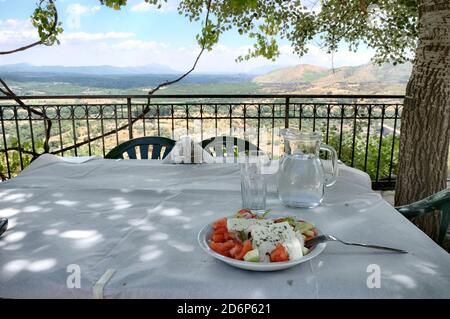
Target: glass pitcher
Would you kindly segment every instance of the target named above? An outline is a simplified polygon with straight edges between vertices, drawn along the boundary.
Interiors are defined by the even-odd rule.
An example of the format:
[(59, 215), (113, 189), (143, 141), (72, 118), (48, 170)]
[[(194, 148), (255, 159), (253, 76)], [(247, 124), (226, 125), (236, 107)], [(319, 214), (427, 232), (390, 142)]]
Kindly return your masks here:
[[(280, 160), (280, 165), (278, 173), (278, 193), (280, 201), (287, 206), (309, 208), (315, 207), (321, 204), (324, 194), (324, 188), (333, 185), (336, 181), (338, 170), (337, 155), (334, 148), (325, 144), (321, 144), (321, 134), (317, 132), (304, 132), (292, 129), (285, 129), (280, 132), (284, 140), (285, 153)], [(331, 153), (332, 171), (332, 176), (327, 177), (322, 163), (319, 157), (319, 150), (324, 150)]]

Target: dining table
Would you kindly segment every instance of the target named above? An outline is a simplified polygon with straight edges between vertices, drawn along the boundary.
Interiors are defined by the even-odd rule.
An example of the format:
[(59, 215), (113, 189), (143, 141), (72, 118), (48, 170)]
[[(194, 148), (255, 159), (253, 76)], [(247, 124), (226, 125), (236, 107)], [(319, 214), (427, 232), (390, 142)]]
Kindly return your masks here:
[(303, 263), (285, 270), (266, 272), (239, 269), (224, 263), (202, 250), (198, 242), (198, 234), (204, 226), (224, 217), (232, 215), (242, 208), (239, 164), (226, 162), (202, 164), (167, 164), (160, 160), (118, 160), (99, 157), (62, 157), (45, 154), (35, 160), (16, 177), (0, 183), (0, 217), (8, 218), (9, 228), (0, 238), (0, 298), (167, 298), (195, 299), (212, 298), (229, 299), (382, 298), (450, 298), (450, 255), (373, 190), (369, 176), (362, 171), (340, 164), (336, 183), (326, 189), (322, 204), (314, 209), (284, 207), (277, 197), (276, 174), (267, 174), (267, 207), (272, 213), (294, 216), (312, 223), (323, 232), (348, 241), (393, 247), (406, 250), (404, 254), (328, 242), (322, 253)]

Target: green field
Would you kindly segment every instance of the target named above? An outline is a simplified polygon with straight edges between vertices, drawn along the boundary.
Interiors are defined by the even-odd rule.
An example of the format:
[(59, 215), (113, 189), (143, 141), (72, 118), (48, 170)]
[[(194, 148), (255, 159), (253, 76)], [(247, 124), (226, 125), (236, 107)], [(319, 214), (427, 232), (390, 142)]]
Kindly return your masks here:
[[(145, 94), (153, 87), (136, 87), (123, 89), (119, 88), (99, 87), (93, 87), (67, 83), (31, 82), (23, 82), (9, 81), (8, 83), (17, 95), (88, 95), (92, 94), (105, 95), (118, 95), (123, 94), (127, 95), (140, 94)], [(176, 84), (161, 89), (157, 94), (255, 94), (262, 93), (262, 87), (258, 84), (250, 82), (240, 82), (236, 83), (198, 83)]]

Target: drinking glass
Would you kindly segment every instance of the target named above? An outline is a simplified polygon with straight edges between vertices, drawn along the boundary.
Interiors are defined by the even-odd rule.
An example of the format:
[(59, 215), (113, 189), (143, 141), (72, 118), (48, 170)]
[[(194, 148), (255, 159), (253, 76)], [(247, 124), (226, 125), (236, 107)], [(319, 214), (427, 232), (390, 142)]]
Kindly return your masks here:
[(269, 163), (269, 158), (263, 151), (247, 151), (239, 153), (238, 160), (240, 167), (241, 185), (242, 207), (251, 210), (266, 210), (266, 192), (267, 192), (264, 169)]

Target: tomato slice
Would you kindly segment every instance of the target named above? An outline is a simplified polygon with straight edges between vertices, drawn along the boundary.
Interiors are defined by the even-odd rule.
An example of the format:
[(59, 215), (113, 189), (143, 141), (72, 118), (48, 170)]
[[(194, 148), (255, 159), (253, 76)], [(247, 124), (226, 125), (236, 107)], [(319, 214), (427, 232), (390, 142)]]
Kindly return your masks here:
[(224, 227), (226, 230), (227, 228), (227, 220), (228, 219), (224, 218), (222, 219), (221, 219), (217, 221), (213, 224), (213, 229), (215, 229), (215, 230), (219, 228)]
[(236, 254), (237, 256), (241, 251), (243, 247), (243, 245), (237, 242), (236, 242), (235, 246), (231, 249), (230, 248), (229, 254), (230, 252), (231, 257), (236, 258)]
[(223, 234), (228, 233), (228, 231), (226, 227), (221, 226), (219, 227), (215, 229), (214, 228), (214, 233), (217, 234)]
[[(216, 236), (220, 238), (219, 234), (220, 235), (224, 238), (224, 241), (231, 239), (230, 235), (226, 227), (220, 227), (216, 229), (215, 229), (213, 233), (213, 236), (214, 237), (214, 235), (218, 235), (219, 236)], [(215, 241), (217, 241), (213, 237), (212, 239)]]
[(274, 249), (270, 255), (270, 261), (273, 262), (282, 262), (287, 261), (289, 260), (289, 256), (287, 251), (283, 245), (279, 244), (278, 243), (275, 249)]
[(251, 251), (253, 248), (251, 240), (246, 240), (244, 243), (242, 248), (239, 253), (235, 255), (235, 259), (243, 260), (243, 258), (247, 252)]
[(229, 240), (223, 243), (219, 243), (212, 241), (210, 241), (210, 248), (216, 252), (222, 255), (229, 257), (231, 257), (230, 252), (231, 249), (235, 246), (235, 242), (233, 240)]
[(247, 209), (242, 209), (238, 211), (239, 215), (240, 213), (244, 218), (249, 219), (255, 218), (257, 215), (251, 212), (251, 210)]
[(214, 233), (211, 238), (212, 240), (213, 241), (217, 243), (222, 243), (226, 241), (225, 238), (223, 234), (215, 233)]

